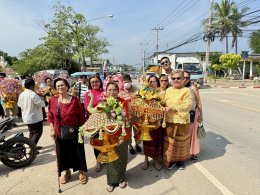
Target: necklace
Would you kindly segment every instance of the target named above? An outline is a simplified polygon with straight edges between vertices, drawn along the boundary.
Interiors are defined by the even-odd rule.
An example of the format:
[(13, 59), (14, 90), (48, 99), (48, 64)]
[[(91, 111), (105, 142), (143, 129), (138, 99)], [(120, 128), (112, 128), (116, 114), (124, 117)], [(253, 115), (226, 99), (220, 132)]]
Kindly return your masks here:
[(61, 103), (62, 103), (66, 104), (70, 102), (72, 98), (71, 96), (68, 96), (64, 98), (62, 97), (60, 97), (60, 99)]

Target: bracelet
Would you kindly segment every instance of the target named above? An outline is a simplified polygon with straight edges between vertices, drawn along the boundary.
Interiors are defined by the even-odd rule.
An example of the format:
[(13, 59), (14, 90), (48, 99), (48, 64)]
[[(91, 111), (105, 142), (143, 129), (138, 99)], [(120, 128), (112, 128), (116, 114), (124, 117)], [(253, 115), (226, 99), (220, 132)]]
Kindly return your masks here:
[(54, 127), (53, 129), (52, 127), (51, 131), (55, 131)]

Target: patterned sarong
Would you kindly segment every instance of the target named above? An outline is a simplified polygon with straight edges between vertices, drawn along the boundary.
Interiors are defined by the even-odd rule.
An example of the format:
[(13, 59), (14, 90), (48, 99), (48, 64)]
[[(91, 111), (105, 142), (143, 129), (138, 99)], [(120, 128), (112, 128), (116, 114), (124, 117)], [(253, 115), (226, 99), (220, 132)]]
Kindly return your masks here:
[(164, 164), (167, 168), (170, 162), (175, 162), (187, 160), (190, 158), (190, 130), (189, 128), (190, 124), (181, 124), (167, 123), (165, 132), (164, 137), (164, 150), (163, 152)]

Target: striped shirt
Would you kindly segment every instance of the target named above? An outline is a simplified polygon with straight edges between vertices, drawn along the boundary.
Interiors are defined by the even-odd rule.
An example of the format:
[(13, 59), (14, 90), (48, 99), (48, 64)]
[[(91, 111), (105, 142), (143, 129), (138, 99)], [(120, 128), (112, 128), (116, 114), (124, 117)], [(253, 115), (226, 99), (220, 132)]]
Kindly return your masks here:
[(77, 94), (78, 94), (80, 90), (80, 102), (83, 103), (84, 103), (84, 99), (85, 93), (89, 91), (88, 86), (87, 85), (82, 83), (83, 82), (77, 82), (75, 85), (75, 89)]

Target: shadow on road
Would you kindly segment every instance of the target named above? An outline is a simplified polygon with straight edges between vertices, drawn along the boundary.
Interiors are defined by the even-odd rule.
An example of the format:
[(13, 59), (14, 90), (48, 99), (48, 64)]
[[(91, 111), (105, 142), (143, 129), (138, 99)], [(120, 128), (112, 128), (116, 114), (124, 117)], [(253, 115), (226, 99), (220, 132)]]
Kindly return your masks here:
[(210, 131), (207, 133), (206, 139), (201, 141), (201, 145), (200, 147), (201, 149), (199, 157), (199, 161), (214, 159), (222, 156), (225, 154), (227, 145), (232, 143), (230, 142), (224, 137), (220, 135)]

